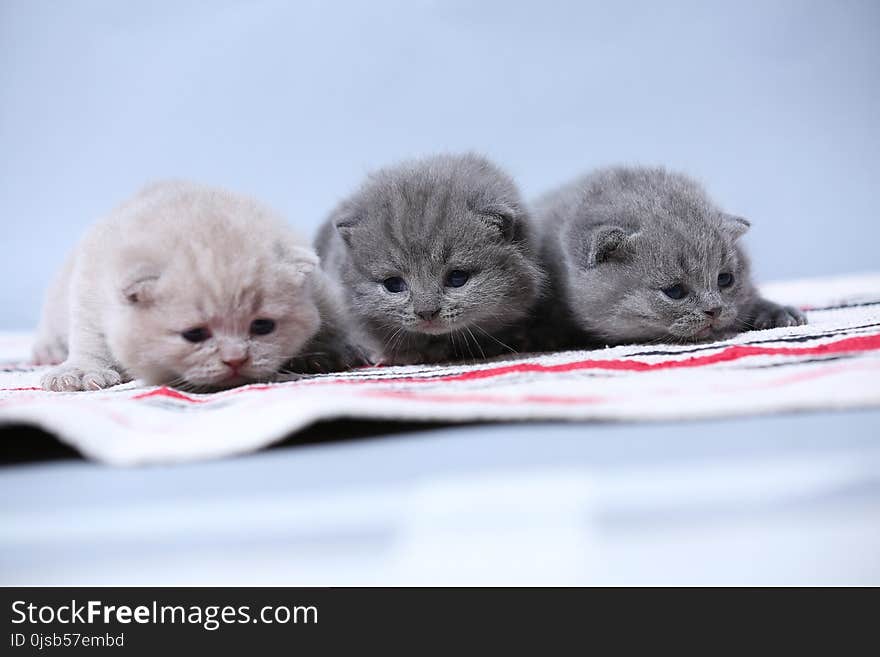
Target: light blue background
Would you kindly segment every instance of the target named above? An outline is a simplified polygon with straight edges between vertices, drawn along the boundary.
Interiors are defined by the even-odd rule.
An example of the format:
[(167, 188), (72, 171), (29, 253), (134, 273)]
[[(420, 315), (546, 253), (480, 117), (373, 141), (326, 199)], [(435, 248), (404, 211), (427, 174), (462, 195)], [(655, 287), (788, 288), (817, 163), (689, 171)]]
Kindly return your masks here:
[(113, 2), (2, 0), (0, 7), (0, 213), (2, 236), (0, 329), (33, 327), (49, 276), (87, 225), (151, 178), (184, 176), (254, 194), (277, 208), (309, 236), (328, 209), (370, 169), (403, 157), (443, 150), (479, 149), (509, 168), (530, 197), (592, 166), (618, 162), (663, 163), (698, 175), (729, 210), (749, 216), (755, 224), (749, 239), (761, 280), (877, 269), (878, 218), (875, 207), (880, 168), (880, 4), (874, 1), (611, 3), (529, 1), (357, 2)]
[[(184, 176), (254, 194), (279, 209), (307, 235), (367, 170), (406, 157), (442, 150), (479, 149), (508, 167), (530, 197), (593, 166), (619, 162), (663, 163), (698, 175), (725, 206), (754, 220), (749, 240), (760, 280), (876, 270), (880, 230), (874, 204), (880, 172), (880, 4), (874, 0), (763, 2), (566, 2), (536, 1), (177, 2), (0, 0), (0, 330), (34, 326), (44, 287), (65, 253), (90, 223), (151, 178)], [(473, 583), (874, 584), (880, 582), (877, 410), (669, 424), (536, 424), (451, 427), (378, 439), (290, 448), (214, 463), (115, 471), (84, 461), (2, 468), (0, 482), (0, 582), (34, 584), (348, 584)], [(575, 505), (553, 480), (567, 473), (600, 485), (587, 505)], [(448, 575), (434, 562), (467, 555)], [(706, 472), (728, 476), (705, 487)]]

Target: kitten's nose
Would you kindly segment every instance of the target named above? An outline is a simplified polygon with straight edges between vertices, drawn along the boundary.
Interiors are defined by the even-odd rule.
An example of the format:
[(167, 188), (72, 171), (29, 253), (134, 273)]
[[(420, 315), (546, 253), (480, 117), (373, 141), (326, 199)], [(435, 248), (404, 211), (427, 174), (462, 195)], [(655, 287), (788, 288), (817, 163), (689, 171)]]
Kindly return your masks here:
[(441, 311), (438, 307), (433, 309), (423, 310), (414, 310), (415, 314), (420, 318), (427, 321), (431, 320), (437, 317)]
[(704, 313), (709, 317), (714, 319), (714, 318), (718, 317), (721, 311), (721, 307), (716, 306), (708, 309), (704, 309)]
[(243, 357), (235, 358), (221, 361), (226, 365), (234, 371), (238, 370), (248, 361), (249, 357), (244, 355)]

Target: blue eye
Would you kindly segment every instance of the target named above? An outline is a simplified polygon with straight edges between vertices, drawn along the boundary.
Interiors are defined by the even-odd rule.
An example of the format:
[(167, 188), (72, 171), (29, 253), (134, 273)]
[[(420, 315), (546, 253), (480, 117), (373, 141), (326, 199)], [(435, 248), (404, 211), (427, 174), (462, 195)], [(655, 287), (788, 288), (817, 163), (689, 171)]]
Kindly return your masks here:
[(469, 273), (461, 270), (453, 270), (446, 276), (445, 285), (449, 287), (462, 287), (469, 279)]
[(272, 333), (274, 330), (276, 325), (274, 320), (268, 319), (255, 319), (250, 326), (250, 332), (254, 335), (266, 335)]
[(681, 284), (677, 284), (662, 290), (665, 295), (672, 299), (677, 300), (683, 299), (687, 294), (686, 290)]
[(725, 272), (718, 275), (717, 283), (720, 288), (725, 288), (729, 287), (733, 284), (734, 280), (734, 276), (730, 273)]
[(211, 337), (210, 331), (204, 327), (196, 327), (182, 332), (181, 335), (184, 339), (190, 342), (195, 343), (203, 342)]
[(383, 281), (384, 287), (390, 292), (395, 293), (399, 293), (404, 291), (407, 289), (407, 285), (403, 278), (399, 277), (389, 277)]

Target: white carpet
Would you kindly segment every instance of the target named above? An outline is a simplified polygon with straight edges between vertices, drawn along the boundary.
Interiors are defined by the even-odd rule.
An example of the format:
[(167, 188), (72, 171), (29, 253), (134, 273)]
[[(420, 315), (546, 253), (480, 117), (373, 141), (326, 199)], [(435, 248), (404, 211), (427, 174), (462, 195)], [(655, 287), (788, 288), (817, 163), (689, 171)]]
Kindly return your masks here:
[(465, 365), (369, 368), (338, 375), (322, 375), (291, 383), (249, 386), (210, 395), (184, 394), (168, 388), (140, 386), (135, 382), (100, 392), (54, 393), (39, 389), (40, 369), (28, 364), (30, 335), (0, 333), (0, 423), (30, 423), (48, 430), (90, 458), (118, 465), (194, 460), (241, 453), (262, 448), (314, 422), (333, 418), (369, 418), (446, 421), (503, 420), (599, 420), (628, 421), (677, 420), (791, 411), (880, 406), (880, 273), (849, 277), (788, 282), (764, 287), (769, 298), (805, 308), (810, 322), (807, 326), (744, 333), (728, 341), (695, 346), (643, 345), (517, 357)]

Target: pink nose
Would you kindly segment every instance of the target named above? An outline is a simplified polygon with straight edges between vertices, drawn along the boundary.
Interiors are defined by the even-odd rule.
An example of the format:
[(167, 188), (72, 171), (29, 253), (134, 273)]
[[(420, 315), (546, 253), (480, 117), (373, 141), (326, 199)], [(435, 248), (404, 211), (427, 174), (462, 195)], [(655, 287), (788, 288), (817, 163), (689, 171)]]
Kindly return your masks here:
[(238, 358), (221, 361), (229, 367), (234, 371), (236, 371), (242, 367), (248, 360), (248, 356)]

